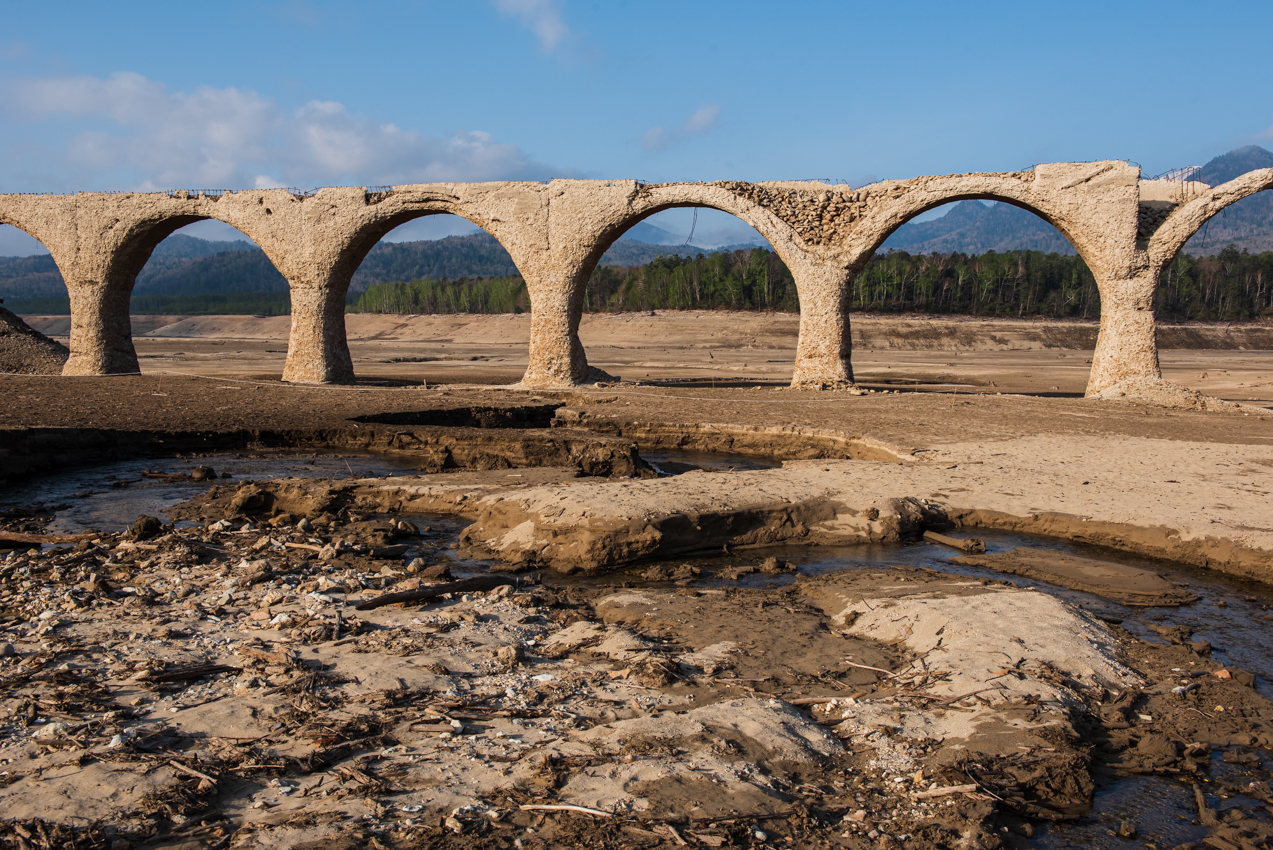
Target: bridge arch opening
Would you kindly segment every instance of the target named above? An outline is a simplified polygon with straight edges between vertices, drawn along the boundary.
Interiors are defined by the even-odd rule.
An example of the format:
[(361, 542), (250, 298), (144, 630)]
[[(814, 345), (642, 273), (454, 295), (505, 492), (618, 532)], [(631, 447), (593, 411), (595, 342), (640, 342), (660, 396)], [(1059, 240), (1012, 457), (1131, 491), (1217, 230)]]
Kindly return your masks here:
[(382, 220), (360, 233), (345, 253), (351, 270), (346, 295), (346, 334), (358, 378), (378, 381), (516, 383), (525, 371), (530, 328), (530, 301), (524, 278), (510, 254), (493, 234), (464, 216), (439, 210), (406, 210)]
[(69, 315), (67, 292), (60, 272), (47, 246), (37, 238), (14, 224), (0, 222), (0, 299), (11, 312), (28, 316), (48, 314), (56, 316)]
[(696, 386), (785, 385), (791, 381), (800, 322), (800, 299), (794, 274), (764, 234), (732, 211), (696, 202), (670, 202), (647, 209), (609, 229), (594, 249), (582, 296), (582, 317), (579, 334), (591, 365), (629, 380)]
[[(1088, 379), (1100, 312), (1100, 294), (1095, 277), (1073, 242), (1042, 212), (1018, 201), (982, 196), (946, 198), (912, 212), (879, 237), (874, 248), (861, 260), (849, 286), (849, 308), (854, 314), (854, 346), (857, 381), (868, 388), (943, 391), (1014, 392), (1081, 397)], [(1016, 350), (1011, 367), (1005, 368), (997, 350)], [(971, 317), (987, 326), (974, 330), (957, 317)], [(1034, 319), (1065, 320), (1061, 326), (1025, 322)]]
[(119, 251), (108, 276), (108, 285), (126, 291), (132, 345), (137, 351), (139, 370), (201, 371), (214, 362), (217, 374), (231, 373), (266, 377), (281, 370), (285, 354), (291, 303), (288, 282), (271, 259), (249, 235), (227, 223), (209, 217), (176, 216), (141, 227)]
[[(17, 320), (65, 346), (69, 339), (70, 322), (68, 294), (59, 269), (48, 247), (36, 237), (17, 225), (7, 223), (0, 219), (0, 308), (17, 315)], [(0, 351), (0, 371), (32, 372), (39, 374), (54, 374), (64, 369), (64, 350), (53, 347), (20, 345), (15, 349)], [(0, 326), (14, 322), (12, 318), (0, 319)]]
[(1221, 202), (1203, 200), (1203, 208), (1193, 212), (1186, 203), (1167, 220), (1170, 225), (1177, 216), (1188, 216), (1178, 228), (1166, 226), (1151, 238), (1149, 253), (1158, 270), (1155, 304), (1157, 312), (1171, 320), (1245, 320), (1273, 314), (1273, 252), (1261, 232), (1260, 222), (1267, 220), (1273, 209), (1273, 169), (1240, 175), (1229, 182), (1240, 186), (1234, 192), (1218, 186), (1212, 191), (1221, 196)]

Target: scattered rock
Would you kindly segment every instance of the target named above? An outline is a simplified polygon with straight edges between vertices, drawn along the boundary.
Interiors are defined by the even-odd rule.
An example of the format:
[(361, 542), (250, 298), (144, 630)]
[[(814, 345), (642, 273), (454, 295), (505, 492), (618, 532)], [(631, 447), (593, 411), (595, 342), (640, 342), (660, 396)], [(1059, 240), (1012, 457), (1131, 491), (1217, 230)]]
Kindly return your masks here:
[(507, 644), (497, 648), (495, 652), (496, 659), (506, 667), (511, 668), (520, 664), (525, 660), (525, 652), (523, 647), (519, 644)]
[(131, 537), (136, 540), (148, 540), (157, 537), (163, 533), (164, 529), (162, 522), (157, 518), (145, 515), (139, 515), (130, 530)]
[(765, 559), (759, 566), (759, 571), (763, 574), (769, 576), (774, 576), (786, 573), (795, 572), (796, 568), (789, 563), (772, 556)]

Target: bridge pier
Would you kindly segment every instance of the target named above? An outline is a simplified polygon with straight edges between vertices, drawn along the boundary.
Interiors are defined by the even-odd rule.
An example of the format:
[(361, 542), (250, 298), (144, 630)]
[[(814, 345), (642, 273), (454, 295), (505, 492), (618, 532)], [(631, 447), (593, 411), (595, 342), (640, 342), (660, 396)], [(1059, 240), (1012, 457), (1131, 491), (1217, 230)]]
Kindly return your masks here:
[(1162, 379), (1156, 337), (1156, 321), (1153, 309), (1153, 298), (1157, 283), (1157, 274), (1148, 272), (1130, 279), (1101, 282), (1098, 278), (1101, 301), (1100, 327), (1085, 395), (1090, 397), (1129, 378)]
[(70, 354), (61, 374), (70, 376), (134, 374), (140, 371), (132, 336), (129, 306), (131, 287), (94, 281), (84, 282), (69, 277), (65, 279), (70, 301), (71, 323), (69, 344)]
[(797, 287), (800, 311), (800, 322), (795, 363), (791, 384), (792, 388), (808, 387), (819, 388), (828, 385), (850, 385), (854, 382), (850, 355), (852, 348), (848, 301), (849, 272), (839, 264), (800, 264), (790, 265)]
[(348, 287), (348, 280), (343, 287), (329, 281), (290, 281), (291, 322), (287, 356), (282, 378), (284, 382), (310, 384), (354, 383), (355, 377), (348, 345), (345, 321), (345, 297)]
[(531, 329), (528, 366), (521, 382), (522, 386), (542, 388), (567, 387), (602, 380), (614, 380), (612, 376), (590, 366), (578, 335), (587, 280), (587, 275), (548, 274), (537, 278), (526, 277), (531, 303)]

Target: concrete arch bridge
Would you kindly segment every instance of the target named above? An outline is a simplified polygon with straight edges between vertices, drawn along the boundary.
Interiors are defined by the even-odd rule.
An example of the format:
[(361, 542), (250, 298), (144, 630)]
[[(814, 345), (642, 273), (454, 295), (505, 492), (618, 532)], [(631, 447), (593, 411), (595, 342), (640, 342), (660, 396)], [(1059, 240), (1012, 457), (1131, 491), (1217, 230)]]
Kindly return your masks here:
[(280, 189), (223, 192), (0, 194), (0, 222), (23, 230), (47, 246), (67, 285), (71, 306), (70, 356), (63, 373), (71, 376), (138, 372), (128, 312), (134, 281), (157, 245), (172, 232), (197, 220), (214, 219), (232, 225), (257, 243), (290, 284), (292, 321), (284, 381), (335, 384), (354, 379), (344, 326), (345, 297), (353, 274), (372, 247), (388, 232), (414, 218), (436, 214), (457, 214), (491, 234), (507, 250), (527, 283), (533, 312), (529, 364), (522, 383), (534, 387), (570, 386), (598, 379), (577, 336), (587, 281), (603, 254), (629, 227), (660, 211), (680, 207), (711, 207), (741, 218), (764, 236), (794, 274), (802, 314), (792, 386), (842, 385), (853, 382), (848, 303), (851, 280), (889, 235), (916, 215), (956, 200), (998, 200), (1029, 210), (1055, 226), (1075, 247), (1095, 276), (1101, 300), (1101, 324), (1087, 392), (1091, 395), (1130, 377), (1161, 378), (1152, 305), (1160, 274), (1189, 238), (1212, 216), (1249, 194), (1273, 187), (1273, 169), (1256, 170), (1216, 188), (1194, 182), (1140, 179), (1139, 168), (1121, 161), (1042, 164), (1026, 171), (921, 177), (854, 188), (811, 182), (734, 182), (646, 184), (630, 180), (571, 180), (326, 188), (303, 194)]

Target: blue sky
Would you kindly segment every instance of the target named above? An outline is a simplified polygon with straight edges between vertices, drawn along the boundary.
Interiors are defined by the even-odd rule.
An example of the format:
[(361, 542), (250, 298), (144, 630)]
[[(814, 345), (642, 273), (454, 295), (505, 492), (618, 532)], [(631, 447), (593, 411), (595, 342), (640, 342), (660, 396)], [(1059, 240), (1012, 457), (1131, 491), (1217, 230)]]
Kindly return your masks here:
[[(0, 192), (343, 185), (564, 176), (674, 180), (830, 178), (858, 183), (930, 173), (1016, 169), (1043, 161), (1125, 158), (1139, 162), (1150, 175), (1251, 143), (1273, 146), (1273, 58), (1256, 35), (1273, 31), (1273, 3), (1237, 2), (1207, 5), (1166, 2), (968, 3), (906, 2), (658, 2), (567, 0), (470, 0), (466, 2), (36, 3), (4, 1), (0, 48)], [(736, 220), (719, 214), (699, 216), (699, 234), (724, 233)], [(446, 222), (404, 227), (395, 238), (414, 238), (446, 232)], [(688, 233), (689, 212), (677, 212), (654, 223)], [(0, 254), (16, 253), (17, 232), (1, 227)], [(199, 235), (231, 236), (205, 224)]]

